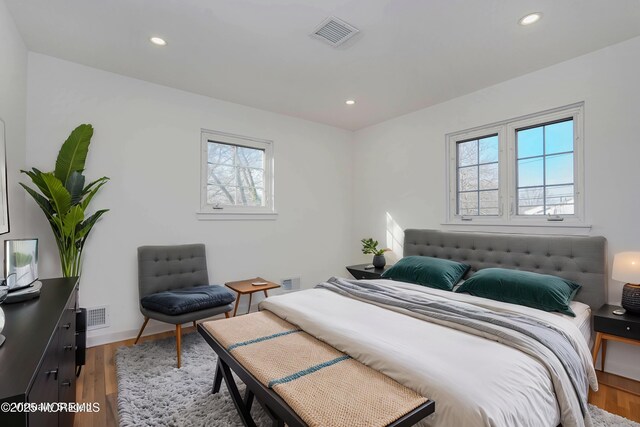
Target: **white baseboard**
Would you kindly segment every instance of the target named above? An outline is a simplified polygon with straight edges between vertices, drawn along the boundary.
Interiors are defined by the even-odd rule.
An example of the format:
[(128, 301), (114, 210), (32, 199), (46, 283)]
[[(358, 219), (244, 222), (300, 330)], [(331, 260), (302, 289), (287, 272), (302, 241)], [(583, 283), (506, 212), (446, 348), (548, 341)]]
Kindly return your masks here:
[[(88, 331), (87, 342), (87, 348), (89, 348), (112, 343), (135, 338), (140, 330), (138, 329), (129, 330), (114, 332), (108, 332), (99, 334), (100, 330), (92, 331)], [(170, 324), (150, 320), (144, 331), (142, 337), (146, 336), (175, 330), (175, 326)], [(246, 311), (246, 304), (242, 311), (242, 303), (238, 310), (238, 314), (244, 314)], [(258, 304), (252, 305), (250, 310), (254, 312), (258, 310)], [(218, 315), (211, 318), (210, 320), (224, 318), (224, 315)], [(205, 321), (210, 319), (201, 319)], [(88, 334), (92, 332), (92, 336)]]

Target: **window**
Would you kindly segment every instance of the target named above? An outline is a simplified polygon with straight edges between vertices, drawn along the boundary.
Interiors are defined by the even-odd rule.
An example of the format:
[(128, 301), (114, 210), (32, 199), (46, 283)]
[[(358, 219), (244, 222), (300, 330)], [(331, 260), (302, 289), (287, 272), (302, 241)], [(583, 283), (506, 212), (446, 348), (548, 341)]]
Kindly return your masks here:
[(583, 219), (582, 132), (583, 103), (461, 132), (447, 135), (448, 177), (448, 223), (472, 223), (502, 225), (548, 225), (552, 222), (560, 222), (564, 225), (581, 223)]
[(273, 193), (273, 145), (272, 141), (261, 140), (211, 131), (202, 131), (202, 167), (201, 214), (210, 214), (225, 217), (229, 215), (236, 217), (245, 215), (274, 214)]
[(492, 135), (470, 140), (457, 142), (457, 174), (458, 184), (457, 211), (459, 215), (498, 215), (499, 206), (498, 145), (498, 135)]

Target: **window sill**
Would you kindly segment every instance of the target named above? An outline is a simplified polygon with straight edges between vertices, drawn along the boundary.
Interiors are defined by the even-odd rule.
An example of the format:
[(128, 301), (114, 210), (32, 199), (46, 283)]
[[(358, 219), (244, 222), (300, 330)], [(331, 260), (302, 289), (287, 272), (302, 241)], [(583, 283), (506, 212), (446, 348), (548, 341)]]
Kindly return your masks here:
[(247, 220), (255, 221), (272, 220), (276, 220), (278, 215), (277, 212), (221, 212), (199, 211), (196, 214), (196, 218), (201, 221), (216, 220), (228, 221)]
[(469, 221), (461, 222), (449, 221), (440, 224), (450, 231), (467, 231), (472, 227), (479, 231), (503, 233), (527, 234), (534, 233), (538, 230), (545, 234), (582, 235), (588, 235), (592, 229), (592, 225), (573, 222), (512, 222), (508, 223), (488, 222), (477, 222)]

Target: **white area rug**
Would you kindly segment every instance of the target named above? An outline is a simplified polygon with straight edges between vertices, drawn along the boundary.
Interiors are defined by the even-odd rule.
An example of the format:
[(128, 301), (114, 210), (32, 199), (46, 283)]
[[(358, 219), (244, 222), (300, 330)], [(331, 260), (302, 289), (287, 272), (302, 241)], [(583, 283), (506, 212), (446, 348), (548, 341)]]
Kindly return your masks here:
[[(118, 384), (118, 408), (121, 427), (157, 426), (186, 427), (198, 426), (241, 427), (242, 424), (223, 381), (221, 391), (215, 395), (211, 394), (217, 356), (204, 340), (197, 332), (183, 336), (182, 347), (182, 369), (176, 369), (175, 338), (147, 342), (131, 347), (121, 347), (117, 352), (116, 361)], [(639, 424), (590, 405), (590, 411), (594, 420), (594, 427), (640, 427)], [(270, 426), (271, 422), (256, 401), (253, 406), (252, 414), (259, 427)], [(240, 392), (244, 393), (244, 386), (239, 382)]]

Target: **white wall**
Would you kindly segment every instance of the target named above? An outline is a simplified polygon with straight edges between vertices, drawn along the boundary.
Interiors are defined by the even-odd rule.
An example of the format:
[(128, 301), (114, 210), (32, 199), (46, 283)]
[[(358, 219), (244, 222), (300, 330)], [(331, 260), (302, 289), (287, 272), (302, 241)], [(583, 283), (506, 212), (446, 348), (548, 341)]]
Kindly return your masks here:
[[(28, 80), (28, 126), (27, 165), (52, 170), (58, 149), (70, 131), (79, 123), (92, 123), (95, 129), (86, 169), (88, 179), (106, 175), (112, 178), (92, 203), (93, 207), (111, 209), (96, 226), (88, 241), (80, 290), (80, 304), (86, 307), (108, 304), (111, 311), (111, 328), (93, 331), (89, 342), (96, 343), (134, 336), (143, 321), (138, 306), (136, 249), (139, 245), (202, 242), (206, 244), (210, 279), (215, 283), (260, 276), (276, 281), (289, 276), (301, 276), (303, 286), (310, 286), (334, 274), (345, 274), (344, 266), (349, 257), (351, 180), (350, 132), (289, 117), (212, 99), (90, 68), (30, 52)], [(200, 142), (202, 128), (273, 140), (275, 149), (275, 193), (278, 218), (274, 221), (198, 221), (195, 214), (199, 206)], [(27, 217), (35, 235), (44, 241), (41, 259), (43, 277), (59, 275), (58, 257), (52, 237), (43, 215), (32, 201), (27, 201)], [(167, 326), (149, 323), (150, 332)]]
[(8, 196), (10, 224), (10, 233), (2, 236), (2, 238), (21, 238), (24, 224), (23, 217), (25, 203), (24, 192), (17, 184), (21, 179), (19, 171), (24, 168), (26, 143), (25, 135), (26, 129), (26, 112), (27, 50), (9, 12), (3, 0), (0, 1), (0, 117), (5, 123), (8, 185)]
[[(354, 150), (354, 231), (356, 238), (372, 235), (386, 242), (387, 214), (402, 228), (441, 228), (445, 213), (445, 134), (578, 102), (585, 101), (585, 143), (586, 211), (589, 222), (593, 225), (591, 234), (605, 236), (609, 243), (609, 264), (614, 253), (625, 250), (640, 250), (640, 228), (638, 220), (640, 213), (640, 82), (638, 76), (640, 65), (640, 37), (625, 42), (495, 86), (358, 131), (355, 135)], [(610, 344), (607, 360), (607, 370), (640, 379), (640, 347)], [(608, 293), (610, 303), (619, 303), (622, 283), (610, 282)], [(354, 243), (352, 249), (353, 261), (361, 258)]]

